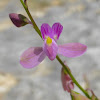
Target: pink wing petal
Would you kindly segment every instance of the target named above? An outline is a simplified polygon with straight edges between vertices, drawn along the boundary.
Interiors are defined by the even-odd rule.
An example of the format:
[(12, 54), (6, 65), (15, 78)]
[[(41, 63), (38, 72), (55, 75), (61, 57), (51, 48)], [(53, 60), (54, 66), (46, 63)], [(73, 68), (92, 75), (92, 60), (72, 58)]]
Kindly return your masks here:
[(63, 29), (63, 26), (59, 23), (54, 23), (52, 27), (52, 28), (54, 35), (54, 39), (57, 40), (58, 40), (61, 33)]
[(64, 56), (69, 57), (73, 57), (82, 56), (80, 55), (84, 54), (85, 50), (86, 52), (87, 46), (86, 45), (79, 43), (67, 43), (69, 44), (59, 45), (58, 49), (58, 53)]
[(52, 38), (53, 36), (52, 37), (53, 33), (52, 35), (52, 30), (50, 26), (46, 23), (44, 23), (43, 25), (42, 23), (41, 30), (43, 40), (48, 36)]
[(30, 48), (25, 51), (24, 52), (21, 56), (20, 60), (20, 64), (25, 68), (32, 68), (38, 65), (38, 64), (44, 60), (45, 56), (45, 54), (42, 48), (43, 47), (32, 47)]
[(46, 44), (46, 39), (44, 42), (44, 51), (50, 60), (54, 60), (56, 57), (58, 49), (58, 46), (54, 40), (52, 38), (52, 44), (50, 46)]

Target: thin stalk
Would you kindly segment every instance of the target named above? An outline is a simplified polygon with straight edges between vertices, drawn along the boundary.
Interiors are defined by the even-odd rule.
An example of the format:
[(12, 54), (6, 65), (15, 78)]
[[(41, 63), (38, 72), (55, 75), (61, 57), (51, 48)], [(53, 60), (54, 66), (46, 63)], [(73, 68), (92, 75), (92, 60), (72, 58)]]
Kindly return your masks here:
[(70, 94), (71, 100), (74, 100), (73, 96)]
[(69, 70), (68, 69), (64, 64), (62, 60), (60, 59), (58, 55), (57, 54), (56, 58), (63, 67), (67, 72), (73, 81), (79, 88), (88, 98), (91, 98), (88, 93), (84, 90), (76, 80)]
[(41, 38), (42, 38), (41, 33), (41, 32), (33, 19), (32, 16), (29, 11), (27, 6), (24, 4), (23, 0), (20, 0), (20, 1), (24, 8), (32, 23), (34, 27), (34, 28)]
[[(62, 60), (60, 59), (58, 55), (57, 54), (56, 58), (66, 71), (72, 79), (73, 81), (84, 94), (90, 99), (91, 98), (87, 92), (81, 87), (74, 77), (69, 70), (64, 64)], [(22, 4), (30, 19), (34, 27), (34, 28), (41, 38), (42, 38), (41, 33), (41, 32), (33, 19), (29, 11), (27, 6), (24, 4), (23, 0), (20, 0), (20, 1)]]

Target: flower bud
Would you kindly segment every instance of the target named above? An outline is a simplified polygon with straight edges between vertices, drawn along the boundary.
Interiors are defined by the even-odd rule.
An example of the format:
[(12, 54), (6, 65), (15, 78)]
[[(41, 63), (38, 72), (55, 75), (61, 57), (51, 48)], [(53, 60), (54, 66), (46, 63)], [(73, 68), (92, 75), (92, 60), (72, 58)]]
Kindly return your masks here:
[(73, 99), (74, 100), (91, 100), (87, 98), (88, 97), (83, 96), (80, 94), (71, 90), (71, 95)]
[(24, 0), (25, 3), (27, 0)]
[(66, 73), (65, 73), (63, 68), (62, 67), (61, 75), (62, 85), (64, 90), (70, 92), (71, 92), (71, 89), (74, 89), (74, 84), (70, 76)]
[(30, 22), (25, 16), (21, 14), (20, 14), (13, 13), (9, 14), (9, 16), (11, 20), (16, 27), (20, 27), (26, 25), (26, 24), (30, 24)]
[(27, 0), (24, 0), (25, 5), (27, 5)]

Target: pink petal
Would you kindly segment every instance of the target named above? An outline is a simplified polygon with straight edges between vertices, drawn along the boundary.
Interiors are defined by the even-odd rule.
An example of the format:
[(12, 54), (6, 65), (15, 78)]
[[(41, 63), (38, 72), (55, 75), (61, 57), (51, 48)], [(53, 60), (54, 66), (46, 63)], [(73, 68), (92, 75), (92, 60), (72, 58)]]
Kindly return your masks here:
[(61, 33), (63, 29), (63, 26), (59, 23), (54, 23), (52, 27), (52, 28), (54, 35), (54, 39), (58, 40)]
[(25, 68), (32, 68), (36, 66), (43, 61), (45, 57), (45, 53), (43, 51), (42, 47), (32, 47), (30, 48), (25, 51), (24, 52), (21, 56), (20, 60), (20, 64)]
[(54, 40), (52, 38), (52, 44), (51, 45), (47, 45), (46, 43), (46, 39), (44, 42), (44, 51), (50, 60), (54, 60), (56, 57), (58, 49), (58, 46)]
[(87, 48), (87, 46), (83, 44), (79, 43), (67, 43), (69, 44), (59, 45), (58, 49), (58, 53), (64, 56), (69, 57), (75, 57), (80, 56), (85, 53), (85, 52)]
[(74, 89), (74, 82), (73, 84), (72, 80), (69, 75), (64, 73), (64, 69), (62, 68), (61, 74), (61, 78), (62, 84), (64, 90), (70, 92), (70, 90)]
[(51, 27), (46, 23), (44, 23), (43, 25), (42, 23), (41, 30), (43, 41), (47, 36), (48, 38), (48, 36), (52, 38), (53, 36)]

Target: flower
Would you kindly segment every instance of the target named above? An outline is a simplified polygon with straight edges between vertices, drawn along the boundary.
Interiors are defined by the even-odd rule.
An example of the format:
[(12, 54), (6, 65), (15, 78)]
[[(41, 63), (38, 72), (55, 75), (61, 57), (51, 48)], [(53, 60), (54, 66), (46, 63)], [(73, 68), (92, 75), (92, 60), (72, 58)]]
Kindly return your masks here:
[(9, 14), (9, 16), (11, 20), (16, 27), (21, 27), (26, 25), (27, 24), (31, 24), (31, 23), (25, 16), (21, 14), (20, 14), (13, 13)]
[[(69, 73), (65, 72), (65, 71), (62, 67), (61, 74), (61, 78), (63, 89), (66, 91), (71, 92), (72, 89), (74, 89), (74, 84), (71, 78), (68, 74)], [(70, 72), (70, 69), (66, 66), (69, 70)]]
[(44, 23), (43, 25), (42, 23), (41, 30), (42, 37), (44, 41), (43, 47), (32, 47), (28, 49), (25, 51), (24, 52), (21, 56), (20, 60), (20, 64), (25, 68), (32, 68), (36, 66), (42, 62), (47, 55), (50, 60), (54, 60), (55, 59), (57, 54), (60, 54), (67, 57), (76, 57), (81, 55), (86, 51), (87, 47), (86, 45), (79, 43), (69, 43), (62, 45), (57, 45), (57, 40), (58, 40), (63, 29), (63, 26), (59, 23), (54, 23), (52, 27), (51, 27), (46, 23)]

